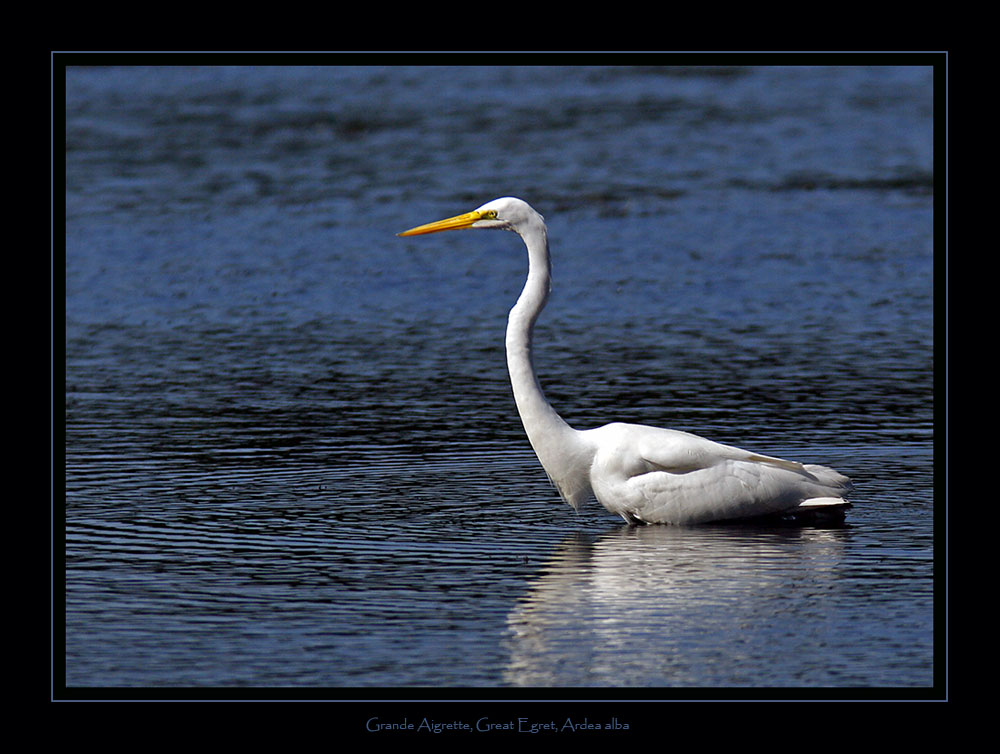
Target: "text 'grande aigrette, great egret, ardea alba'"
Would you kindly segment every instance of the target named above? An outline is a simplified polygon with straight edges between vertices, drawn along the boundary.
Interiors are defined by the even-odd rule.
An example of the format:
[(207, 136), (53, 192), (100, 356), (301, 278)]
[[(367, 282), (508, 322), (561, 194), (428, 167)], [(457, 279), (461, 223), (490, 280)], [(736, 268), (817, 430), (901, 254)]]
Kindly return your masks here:
[(667, 524), (693, 524), (779, 514), (841, 514), (850, 504), (842, 497), (851, 486), (848, 478), (832, 469), (774, 458), (710, 441), (685, 432), (617, 422), (589, 430), (576, 430), (569, 426), (548, 403), (536, 377), (532, 360), (533, 326), (550, 293), (550, 258), (546, 227), (542, 216), (523, 200), (507, 197), (488, 202), (472, 212), (420, 226), (399, 234), (409, 236), (463, 228), (511, 230), (519, 234), (527, 247), (529, 264), (526, 284), (509, 315), (506, 337), (507, 362), (515, 401), (527, 435), (540, 462), (565, 501), (576, 508), (593, 495), (608, 510), (623, 517), (628, 523)]

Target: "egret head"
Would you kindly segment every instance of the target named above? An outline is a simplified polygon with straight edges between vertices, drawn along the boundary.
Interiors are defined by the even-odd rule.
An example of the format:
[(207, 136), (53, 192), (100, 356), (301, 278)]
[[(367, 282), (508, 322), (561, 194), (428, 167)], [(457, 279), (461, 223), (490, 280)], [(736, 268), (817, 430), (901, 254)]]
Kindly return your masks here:
[(471, 212), (416, 227), (398, 234), (400, 236), (410, 236), (466, 228), (474, 228), (511, 230), (520, 233), (526, 228), (532, 225), (544, 226), (542, 216), (523, 200), (511, 197), (504, 197), (489, 202)]

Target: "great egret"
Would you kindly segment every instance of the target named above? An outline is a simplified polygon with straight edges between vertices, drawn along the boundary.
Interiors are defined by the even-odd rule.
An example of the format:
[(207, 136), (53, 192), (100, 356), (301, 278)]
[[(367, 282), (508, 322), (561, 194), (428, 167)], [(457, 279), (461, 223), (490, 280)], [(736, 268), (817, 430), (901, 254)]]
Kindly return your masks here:
[(509, 230), (518, 233), (527, 247), (529, 265), (526, 283), (509, 315), (506, 337), (507, 361), (514, 397), (526, 434), (545, 471), (565, 501), (575, 508), (593, 495), (604, 507), (632, 524), (690, 524), (748, 518), (772, 514), (835, 513), (839, 515), (850, 505), (842, 496), (851, 487), (849, 479), (832, 469), (766, 456), (711, 441), (685, 432), (617, 422), (589, 430), (574, 430), (555, 411), (545, 397), (536, 376), (532, 359), (532, 329), (550, 293), (550, 258), (546, 227), (542, 216), (523, 200), (507, 197), (488, 202), (472, 212), (420, 226), (397, 235), (410, 236), (464, 228)]

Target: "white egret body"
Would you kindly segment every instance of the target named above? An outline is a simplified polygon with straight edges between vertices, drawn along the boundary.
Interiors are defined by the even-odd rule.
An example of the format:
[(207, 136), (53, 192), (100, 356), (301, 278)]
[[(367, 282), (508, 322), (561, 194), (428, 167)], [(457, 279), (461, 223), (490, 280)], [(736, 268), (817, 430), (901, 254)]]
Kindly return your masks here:
[(848, 478), (831, 469), (766, 456), (717, 443), (685, 432), (617, 422), (589, 430), (575, 430), (562, 419), (545, 398), (536, 376), (532, 359), (533, 325), (544, 307), (550, 290), (550, 259), (546, 228), (542, 216), (521, 199), (506, 197), (489, 202), (472, 212), (414, 228), (398, 235), (407, 236), (464, 228), (504, 229), (519, 233), (528, 250), (529, 266), (526, 284), (509, 315), (506, 337), (507, 360), (514, 397), (525, 430), (537, 457), (564, 500), (575, 508), (593, 496), (608, 510), (633, 523), (692, 524), (776, 514), (842, 510), (850, 505), (842, 496), (851, 487)]

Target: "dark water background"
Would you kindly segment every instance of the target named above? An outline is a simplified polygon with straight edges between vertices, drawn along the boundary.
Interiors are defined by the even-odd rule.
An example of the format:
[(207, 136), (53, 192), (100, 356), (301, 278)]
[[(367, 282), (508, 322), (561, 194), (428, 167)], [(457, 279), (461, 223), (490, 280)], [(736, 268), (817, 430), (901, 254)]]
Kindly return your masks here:
[[(65, 458), (65, 684), (122, 687), (835, 687), (922, 688), (933, 684), (935, 511), (933, 436), (933, 78), (928, 67), (356, 67), (124, 67), (70, 67), (66, 73)], [(581, 428), (621, 420), (678, 428), (762, 452), (833, 466), (855, 478), (854, 506), (845, 528), (630, 527), (595, 504), (576, 513), (558, 500), (524, 437), (507, 384), (502, 331), (527, 269), (524, 249), (511, 233), (459, 233), (399, 239), (401, 229), (466, 211), (502, 194), (523, 197), (547, 217), (554, 258), (554, 293), (536, 331), (537, 366), (549, 398), (570, 424)]]

